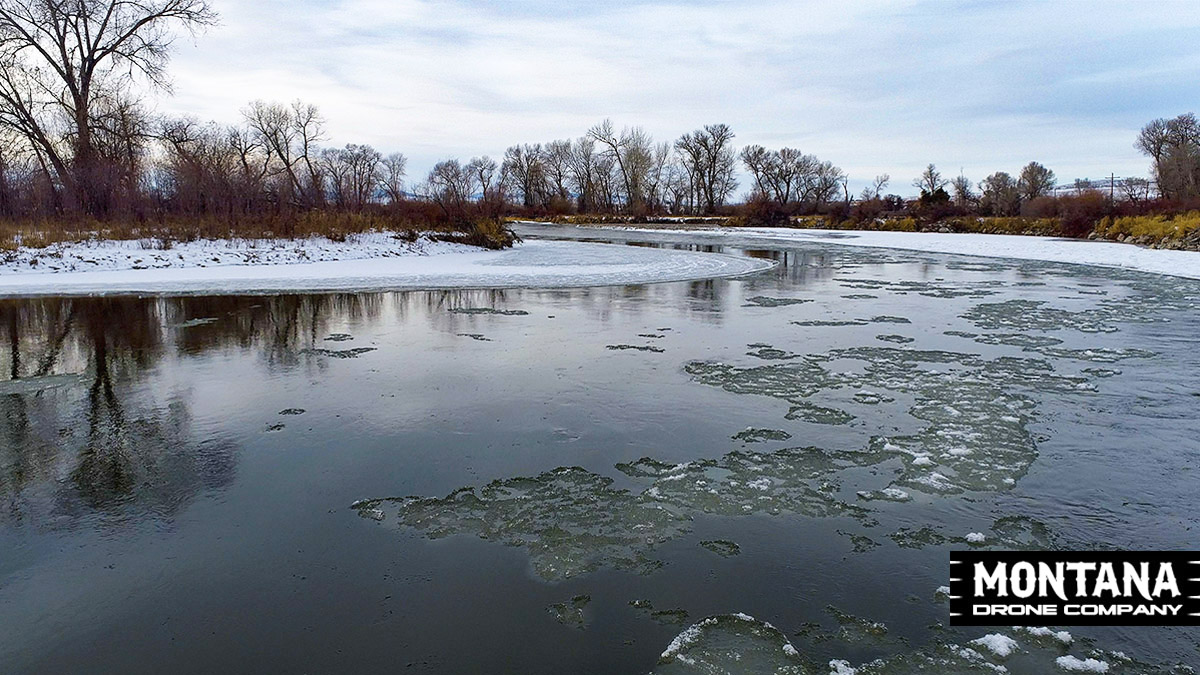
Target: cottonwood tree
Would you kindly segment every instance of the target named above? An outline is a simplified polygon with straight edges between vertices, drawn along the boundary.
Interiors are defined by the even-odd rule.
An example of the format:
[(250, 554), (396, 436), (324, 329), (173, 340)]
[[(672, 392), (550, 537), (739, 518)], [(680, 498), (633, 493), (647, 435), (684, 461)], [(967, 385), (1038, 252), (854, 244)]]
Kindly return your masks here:
[(814, 173), (814, 178), (810, 192), (815, 208), (819, 211), (824, 204), (836, 198), (838, 192), (845, 189), (847, 177), (844, 171), (829, 161), (823, 161), (818, 164)]
[(407, 157), (400, 153), (393, 153), (384, 158), (382, 162), (382, 173), (381, 188), (389, 203), (395, 205), (405, 199), (404, 186), (404, 180), (407, 168)]
[(1200, 122), (1194, 114), (1188, 113), (1172, 119), (1156, 119), (1147, 124), (1142, 130), (1134, 146), (1153, 160), (1153, 172), (1161, 194), (1168, 199), (1186, 199), (1200, 196)]
[(534, 145), (513, 145), (506, 150), (503, 163), (503, 172), (509, 179), (514, 190), (521, 195), (523, 205), (527, 208), (545, 205), (545, 172), (542, 160), (542, 149), (540, 144)]
[(658, 155), (652, 139), (649, 134), (639, 127), (625, 128), (618, 136), (611, 120), (606, 119), (589, 130), (587, 136), (597, 144), (601, 155), (608, 158), (619, 172), (623, 200), (626, 208), (631, 211), (643, 209), (646, 205), (648, 188), (655, 183), (652, 174), (658, 164), (656, 160)]
[(569, 187), (572, 143), (568, 140), (556, 140), (548, 143), (544, 146), (541, 156), (544, 176), (549, 190), (553, 197), (565, 202), (569, 200), (570, 194)]
[(953, 198), (955, 205), (961, 208), (967, 208), (975, 199), (972, 180), (961, 174), (950, 181), (953, 192)]
[(585, 137), (575, 140), (571, 145), (570, 152), (567, 158), (571, 187), (577, 198), (577, 207), (579, 211), (586, 212), (598, 208), (596, 178), (598, 171), (594, 139)]
[(884, 191), (890, 182), (890, 175), (885, 173), (875, 177), (870, 186), (864, 189), (860, 196), (863, 201), (877, 200), (881, 198)]
[(277, 187), (279, 200), (300, 207), (320, 206), (324, 201), (323, 179), (319, 166), (319, 144), (324, 138), (324, 119), (316, 106), (297, 100), (289, 106), (259, 100), (252, 103), (243, 113), (247, 123), (259, 141), (272, 157), (272, 172), (283, 180)]
[[(169, 88), (166, 71), (171, 45), (179, 29), (192, 31), (215, 23), (217, 16), (205, 0), (0, 0), (0, 124), (16, 132), (38, 156), (54, 179), (66, 189), (76, 205), (91, 215), (105, 215), (112, 206), (112, 187), (104, 165), (107, 158), (96, 133), (106, 115), (116, 112), (128, 113), (134, 99), (127, 90), (138, 81), (160, 88)], [(109, 131), (124, 133), (118, 125)]]
[(374, 201), (375, 196), (381, 185), (383, 177), (381, 167), (383, 159), (381, 153), (368, 145), (347, 144), (343, 149), (326, 149), (321, 152), (321, 173), (327, 177), (329, 197), (334, 204), (340, 208), (357, 211)]
[(1056, 184), (1056, 178), (1054, 172), (1037, 162), (1031, 162), (1022, 169), (1018, 182), (1018, 186), (1022, 200), (1028, 201), (1052, 194)]
[(729, 126), (724, 124), (714, 124), (684, 135), (676, 141), (675, 148), (679, 154), (685, 171), (689, 178), (696, 195), (696, 204), (704, 214), (713, 214), (736, 188), (735, 174), (737, 155), (732, 143), (735, 136)]
[(465, 222), (468, 215), (468, 207), (475, 189), (475, 177), (456, 158), (439, 162), (431, 170), (426, 181), (426, 192), (428, 197), (441, 208), (445, 216), (453, 223)]
[(997, 172), (985, 178), (980, 184), (981, 192), (981, 207), (986, 211), (998, 216), (1016, 216), (1020, 209), (1021, 199), (1018, 181), (1006, 172)]
[(478, 199), (482, 202), (493, 203), (501, 201), (500, 189), (502, 185), (499, 173), (500, 166), (495, 160), (487, 156), (472, 158), (463, 169), (470, 174), (474, 188), (478, 189)]
[(912, 185), (923, 192), (931, 195), (949, 184), (949, 181), (944, 178), (940, 172), (938, 172), (935, 165), (930, 163), (918, 178), (913, 181)]

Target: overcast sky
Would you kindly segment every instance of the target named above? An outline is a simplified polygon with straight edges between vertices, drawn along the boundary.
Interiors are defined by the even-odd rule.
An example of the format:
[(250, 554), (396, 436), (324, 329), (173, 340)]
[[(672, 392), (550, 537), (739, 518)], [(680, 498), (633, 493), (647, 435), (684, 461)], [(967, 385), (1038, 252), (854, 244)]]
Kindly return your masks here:
[(962, 170), (975, 181), (996, 170), (1015, 171), (1032, 159), (1054, 168), (1060, 179), (1147, 174), (1147, 162), (1131, 147), (1138, 129), (1149, 119), (1200, 110), (1200, 2), (871, 0), (784, 3), (771, 0), (705, 0), (686, 3), (564, 0), (212, 0), (222, 23), (192, 40), (179, 40), (172, 69), (176, 91), (158, 109), (232, 123), (252, 99), (287, 101), (299, 98), (319, 105), (328, 119), (329, 145), (362, 142), (410, 156), (410, 175), (422, 174), (439, 158), (502, 154), (507, 145), (579, 136), (607, 116), (618, 125), (640, 125), (663, 141), (709, 122), (731, 124), (741, 145), (790, 146), (832, 161), (848, 171), (855, 189), (878, 173), (891, 173), (893, 191), (908, 194), (910, 181), (931, 161), (949, 175)]

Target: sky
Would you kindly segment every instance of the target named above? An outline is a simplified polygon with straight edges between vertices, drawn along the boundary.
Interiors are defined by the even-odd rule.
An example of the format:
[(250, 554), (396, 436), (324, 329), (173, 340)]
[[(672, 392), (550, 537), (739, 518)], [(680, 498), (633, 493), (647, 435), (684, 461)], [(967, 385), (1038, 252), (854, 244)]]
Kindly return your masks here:
[(173, 92), (156, 103), (159, 112), (234, 123), (250, 100), (304, 101), (318, 105), (328, 121), (328, 144), (369, 143), (384, 152), (404, 152), (410, 159), (410, 177), (419, 178), (439, 159), (502, 155), (508, 145), (577, 137), (607, 117), (618, 126), (641, 126), (659, 140), (671, 140), (705, 124), (723, 122), (734, 128), (737, 144), (797, 148), (843, 167), (856, 191), (878, 174), (891, 174), (891, 192), (914, 193), (911, 182), (929, 162), (949, 176), (962, 172), (975, 182), (998, 169), (1014, 173), (1034, 159), (1053, 169), (1060, 180), (1148, 174), (1148, 162), (1132, 147), (1139, 128), (1151, 119), (1200, 110), (1200, 2), (849, 0), (830, 2), (747, 0), (668, 2), (553, 0), (211, 0), (221, 24), (177, 41), (172, 66)]

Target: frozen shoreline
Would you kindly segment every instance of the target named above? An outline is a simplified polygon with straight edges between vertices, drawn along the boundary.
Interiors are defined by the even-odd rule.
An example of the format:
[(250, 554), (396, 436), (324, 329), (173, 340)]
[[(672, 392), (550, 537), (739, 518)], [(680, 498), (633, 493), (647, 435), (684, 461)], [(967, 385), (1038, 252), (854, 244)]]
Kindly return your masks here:
[[(273, 264), (259, 257), (251, 264), (184, 265), (191, 259), (204, 260), (205, 250), (177, 265), (137, 270), (129, 265), (128, 249), (108, 258), (107, 268), (94, 271), (41, 271), (0, 266), (0, 297), (132, 294), (171, 295), (255, 294), (377, 291), (458, 288), (551, 288), (638, 284), (740, 276), (770, 269), (776, 263), (737, 256), (575, 242), (529, 241), (503, 251), (488, 251), (458, 244), (433, 243), (417, 252), (394, 247), (383, 252), (351, 247), (319, 246), (313, 252), (297, 247), (278, 253)], [(139, 249), (134, 251), (144, 264), (150, 251)], [(301, 262), (315, 255), (328, 256), (319, 262)], [(180, 251), (152, 251), (168, 255)]]
[(1200, 252), (1141, 248), (1131, 244), (1020, 235), (918, 233), (883, 231), (797, 229), (783, 228), (708, 228), (668, 229), (613, 226), (598, 226), (597, 228), (623, 231), (712, 235), (717, 237), (757, 239), (788, 243), (813, 243), (848, 246), (896, 249), (982, 257), (1053, 262), (1125, 269), (1200, 280)]

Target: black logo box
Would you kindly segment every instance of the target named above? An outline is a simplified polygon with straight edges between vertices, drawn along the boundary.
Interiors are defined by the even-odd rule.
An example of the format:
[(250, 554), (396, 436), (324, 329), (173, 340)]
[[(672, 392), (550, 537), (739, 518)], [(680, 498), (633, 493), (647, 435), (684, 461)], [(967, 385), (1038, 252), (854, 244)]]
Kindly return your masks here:
[[(951, 626), (1200, 626), (1200, 552), (1158, 551), (1129, 552), (1003, 551), (970, 550), (950, 552), (950, 598)], [(1021, 563), (1029, 563), (1035, 572), (1033, 593), (1028, 597), (1017, 597), (1013, 587), (1013, 568)], [(1148, 585), (1152, 600), (1146, 599), (1132, 583), (1129, 596), (1125, 594), (1125, 564), (1130, 563), (1139, 577), (1144, 563), (1148, 566)], [(984, 579), (982, 596), (976, 597), (978, 569), (977, 563), (983, 563), (986, 575), (994, 575), (1000, 563), (1005, 563), (1007, 596), (1001, 598), (999, 584), (989, 588), (988, 582), (998, 581), (993, 577)], [(1050, 570), (1056, 577), (1059, 563), (1064, 565), (1063, 588), (1067, 600), (1060, 598), (1052, 584), (1046, 583), (1044, 596), (1038, 582), (1041, 572)], [(1115, 597), (1106, 590), (1098, 597), (1093, 594), (1100, 579), (1102, 565), (1110, 563), (1119, 591)], [(1168, 566), (1179, 592), (1178, 596), (1172, 595), (1165, 584), (1157, 583), (1164, 564)], [(1095, 569), (1083, 571), (1086, 595), (1078, 595), (1080, 569), (1064, 567), (1069, 563), (1095, 564)], [(1019, 590), (1027, 591), (1029, 568), (1021, 565)], [(1160, 595), (1153, 595), (1157, 585)]]

